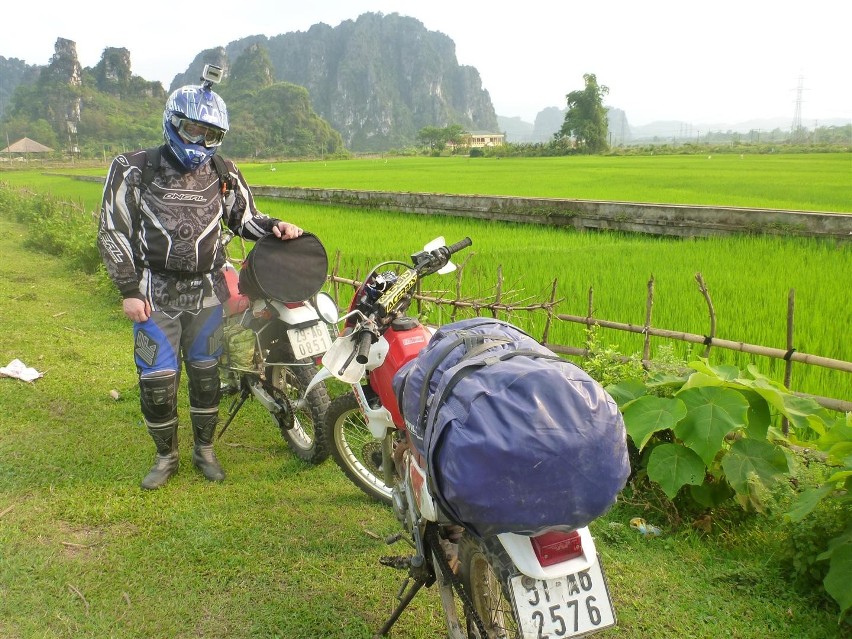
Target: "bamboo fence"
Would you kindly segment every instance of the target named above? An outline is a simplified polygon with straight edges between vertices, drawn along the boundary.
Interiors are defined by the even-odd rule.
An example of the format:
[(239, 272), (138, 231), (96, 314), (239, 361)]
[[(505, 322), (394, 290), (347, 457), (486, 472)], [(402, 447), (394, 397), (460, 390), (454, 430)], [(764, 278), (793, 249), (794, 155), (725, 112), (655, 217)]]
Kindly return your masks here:
[[(455, 290), (453, 296), (423, 292), (419, 288), (413, 297), (419, 312), (423, 303), (451, 307), (450, 320), (454, 322), (459, 311), (476, 316), (486, 313), (494, 317), (521, 314), (544, 314), (545, 322), (540, 343), (557, 353), (587, 358), (592, 354), (588, 348), (559, 344), (548, 341), (554, 321), (567, 322), (644, 335), (642, 364), (650, 366), (651, 337), (704, 345), (703, 357), (708, 357), (713, 347), (785, 361), (784, 384), (790, 390), (793, 362), (852, 373), (852, 362), (800, 352), (794, 347), (794, 324), (795, 290), (789, 292), (787, 314), (787, 349), (782, 349), (719, 338), (716, 334), (716, 315), (712, 300), (701, 273), (695, 275), (696, 282), (707, 306), (709, 318), (709, 333), (704, 335), (653, 327), (652, 312), (654, 301), (654, 278), (648, 281), (647, 289), (645, 323), (639, 325), (596, 318), (593, 314), (594, 290), (589, 288), (587, 315), (581, 316), (557, 313), (555, 309), (562, 300), (557, 297), (557, 279), (552, 282), (550, 298), (544, 301), (525, 300), (509, 304), (503, 301), (502, 270), (498, 269), (495, 293), (491, 300), (463, 298), (461, 294), (461, 283), (464, 264), (460, 264), (456, 272)], [(340, 254), (338, 251), (329, 279), (332, 289), (332, 296), (339, 302), (341, 285), (354, 290), (362, 284), (360, 280), (339, 276)], [(794, 394), (807, 397), (832, 410), (844, 412), (852, 411), (852, 401), (844, 398), (832, 398), (800, 393)]]

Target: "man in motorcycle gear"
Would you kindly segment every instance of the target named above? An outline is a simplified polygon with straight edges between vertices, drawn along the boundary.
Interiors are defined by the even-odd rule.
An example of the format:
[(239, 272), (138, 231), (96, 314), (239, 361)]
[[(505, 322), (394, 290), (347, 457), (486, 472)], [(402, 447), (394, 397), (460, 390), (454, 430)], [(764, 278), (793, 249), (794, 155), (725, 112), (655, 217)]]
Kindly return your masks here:
[(225, 474), (212, 449), (221, 394), (218, 367), (221, 345), (223, 305), (229, 294), (221, 269), (225, 263), (219, 222), (241, 237), (254, 241), (270, 233), (284, 241), (302, 235), (301, 228), (258, 212), (250, 189), (233, 161), (214, 156), (230, 126), (226, 105), (207, 80), (204, 84), (180, 87), (169, 96), (163, 115), (164, 144), (158, 149), (139, 150), (117, 156), (111, 163), (104, 189), (97, 244), (108, 274), (122, 295), (124, 314), (133, 321), (134, 353), (139, 382), (141, 412), (156, 449), (155, 464), (141, 482), (143, 489), (161, 488), (178, 469), (178, 389), (182, 362), (188, 378), (190, 419), (194, 436), (193, 463), (209, 481), (223, 481)]

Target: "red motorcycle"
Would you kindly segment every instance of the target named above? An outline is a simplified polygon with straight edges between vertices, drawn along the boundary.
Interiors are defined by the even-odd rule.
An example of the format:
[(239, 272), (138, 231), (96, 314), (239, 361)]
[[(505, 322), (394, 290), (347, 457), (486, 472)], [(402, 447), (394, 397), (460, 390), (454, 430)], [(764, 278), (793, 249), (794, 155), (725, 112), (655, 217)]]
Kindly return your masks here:
[(448, 247), (440, 237), (405, 262), (389, 261), (375, 266), (353, 297), (343, 330), (322, 358), (323, 367), (308, 387), (309, 392), (331, 376), (351, 385), (351, 391), (333, 399), (326, 416), (324, 437), (334, 459), (351, 481), (373, 498), (391, 505), (404, 531), (387, 539), (389, 544), (405, 538), (413, 551), (409, 555), (383, 558), (383, 564), (408, 572), (396, 608), (375, 637), (385, 636), (421, 587), (437, 583), (450, 639), (539, 639), (543, 637), (577, 637), (615, 625), (615, 616), (600, 559), (587, 524), (612, 506), (629, 473), (624, 425), (614, 401), (587, 375), (513, 326), (497, 320), (474, 318), (444, 326), (434, 332), (405, 314), (421, 278), (455, 269), (449, 257), (472, 244), (469, 237)]

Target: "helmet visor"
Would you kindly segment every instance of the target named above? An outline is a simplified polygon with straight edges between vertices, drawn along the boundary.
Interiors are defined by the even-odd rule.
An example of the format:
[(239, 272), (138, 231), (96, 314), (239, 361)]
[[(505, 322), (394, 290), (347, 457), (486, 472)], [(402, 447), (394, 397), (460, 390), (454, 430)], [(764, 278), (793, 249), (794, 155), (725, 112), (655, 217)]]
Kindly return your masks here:
[(175, 115), (171, 115), (171, 123), (177, 132), (185, 142), (193, 144), (201, 144), (208, 148), (216, 147), (222, 144), (225, 133), (222, 129)]

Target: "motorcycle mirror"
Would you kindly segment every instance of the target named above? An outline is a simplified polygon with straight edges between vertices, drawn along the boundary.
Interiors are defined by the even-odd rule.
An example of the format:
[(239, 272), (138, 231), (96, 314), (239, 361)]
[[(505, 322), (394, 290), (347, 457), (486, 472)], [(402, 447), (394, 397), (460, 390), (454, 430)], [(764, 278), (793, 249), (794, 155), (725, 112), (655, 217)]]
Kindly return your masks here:
[(324, 292), (320, 292), (316, 294), (315, 302), (316, 310), (321, 318), (328, 324), (336, 324), (339, 320), (339, 312), (336, 304), (331, 296)]
[[(424, 251), (429, 252), (446, 246), (446, 242), (444, 236), (439, 236), (426, 244), (424, 247)], [(437, 274), (446, 274), (455, 271), (457, 267), (449, 260), (447, 264), (437, 271)]]

